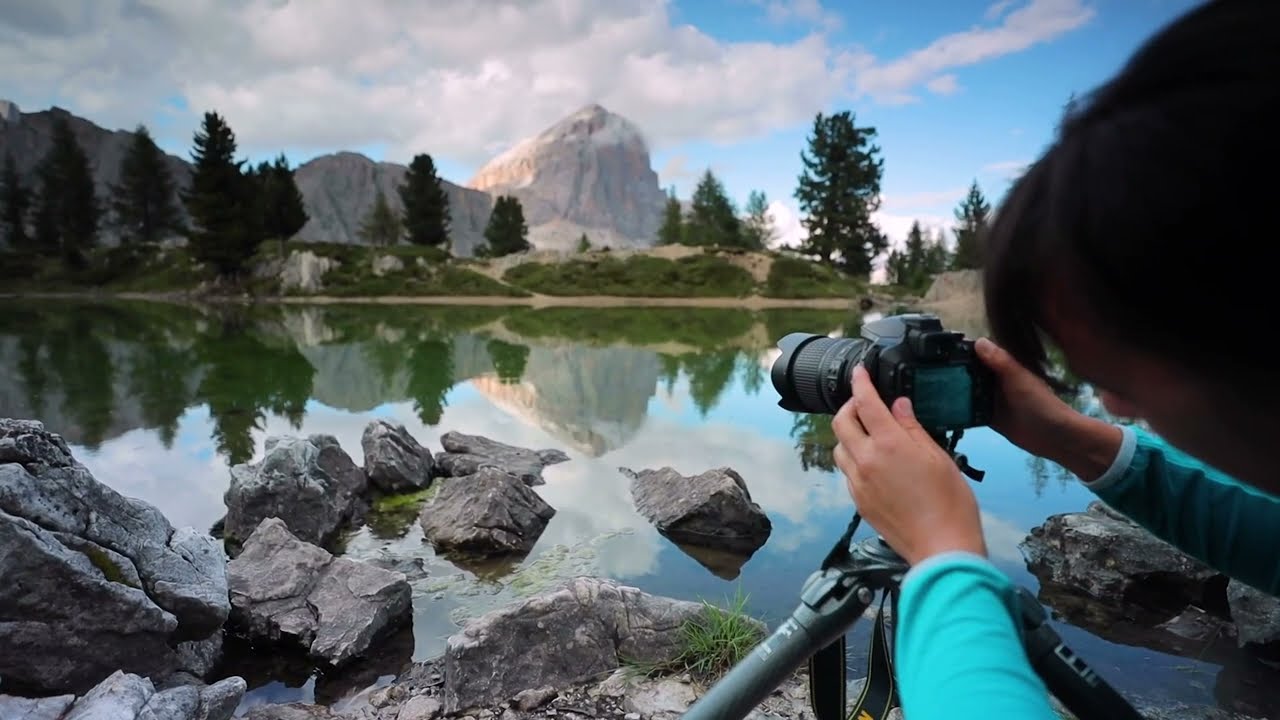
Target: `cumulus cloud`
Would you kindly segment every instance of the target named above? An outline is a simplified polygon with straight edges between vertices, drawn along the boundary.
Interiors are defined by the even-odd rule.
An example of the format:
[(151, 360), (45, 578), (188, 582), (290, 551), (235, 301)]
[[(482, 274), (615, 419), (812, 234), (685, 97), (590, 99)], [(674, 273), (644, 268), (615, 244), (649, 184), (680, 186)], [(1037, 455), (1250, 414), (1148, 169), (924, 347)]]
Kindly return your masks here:
[(499, 4), (454, 0), (413, 3), (373, 0), (357, 5), (341, 0), (19, 0), (0, 7), (0, 63), (10, 81), (5, 91), (21, 104), (43, 106), (52, 99), (107, 126), (129, 128), (172, 107), (177, 127), (195, 128), (199, 113), (214, 108), (228, 119), (246, 152), (273, 152), (285, 147), (307, 154), (379, 144), (396, 160), (425, 150), (456, 163), (473, 166), (585, 104), (595, 101), (636, 121), (655, 148), (691, 141), (733, 142), (809, 121), (816, 112), (859, 96), (896, 102), (924, 83), (940, 93), (959, 87), (946, 71), (1016, 51), (1076, 28), (1092, 15), (1078, 0), (1036, 0), (1003, 16), (999, 26), (952, 34), (904, 57), (882, 61), (863, 51), (834, 44), (829, 35), (840, 19), (818, 0), (751, 0), (770, 20), (806, 23), (812, 31), (793, 42), (727, 42), (674, 19), (666, 3), (647, 0), (533, 0)]

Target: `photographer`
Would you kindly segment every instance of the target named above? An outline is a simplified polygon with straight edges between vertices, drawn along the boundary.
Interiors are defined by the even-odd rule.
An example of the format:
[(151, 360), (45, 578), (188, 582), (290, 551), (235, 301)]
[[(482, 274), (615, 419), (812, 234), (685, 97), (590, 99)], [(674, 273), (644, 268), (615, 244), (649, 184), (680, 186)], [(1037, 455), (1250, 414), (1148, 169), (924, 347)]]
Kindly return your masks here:
[[(1149, 40), (1120, 72), (1065, 118), (1056, 141), (1009, 191), (985, 240), (984, 298), (993, 341), (979, 340), (978, 352), (998, 378), (1002, 394), (993, 427), (1015, 445), (1066, 467), (1108, 504), (1184, 551), (1229, 575), (1271, 594), (1280, 594), (1280, 567), (1274, 541), (1280, 522), (1280, 474), (1275, 469), (1280, 420), (1266, 315), (1280, 253), (1260, 212), (1276, 200), (1280, 147), (1280, 4), (1272, 0), (1216, 0), (1190, 11)], [(906, 718), (1055, 718), (1042, 683), (1028, 663), (1013, 622), (1015, 595), (1010, 580), (987, 560), (976, 497), (947, 455), (921, 430), (904, 398), (888, 408), (859, 368), (854, 377), (854, 397), (834, 418), (836, 461), (863, 516), (913, 567), (903, 583), (895, 633), (900, 694)], [(1112, 424), (1077, 413), (1055, 394), (1042, 337), (1058, 347), (1073, 375), (1096, 387), (1111, 415), (1144, 420), (1149, 428)]]

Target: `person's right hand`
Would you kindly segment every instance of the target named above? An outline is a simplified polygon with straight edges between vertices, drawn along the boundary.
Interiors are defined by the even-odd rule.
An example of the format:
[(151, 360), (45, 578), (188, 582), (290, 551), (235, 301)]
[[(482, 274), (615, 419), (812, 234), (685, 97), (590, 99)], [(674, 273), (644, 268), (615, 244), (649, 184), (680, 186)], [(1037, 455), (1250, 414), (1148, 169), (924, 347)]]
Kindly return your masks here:
[(994, 373), (998, 386), (998, 395), (991, 427), (1017, 446), (1030, 453), (1043, 457), (1054, 457), (1063, 440), (1061, 433), (1079, 413), (1055, 394), (1048, 384), (1019, 363), (1014, 357), (991, 340), (984, 337), (977, 340), (975, 349), (979, 357)]

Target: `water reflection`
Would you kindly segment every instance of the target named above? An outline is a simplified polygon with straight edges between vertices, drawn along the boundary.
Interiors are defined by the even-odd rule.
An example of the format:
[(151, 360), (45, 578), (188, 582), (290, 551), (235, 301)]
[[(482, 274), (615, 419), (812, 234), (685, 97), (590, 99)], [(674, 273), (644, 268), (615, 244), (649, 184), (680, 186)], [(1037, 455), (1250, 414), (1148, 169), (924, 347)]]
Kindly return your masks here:
[[(752, 612), (775, 622), (794, 608), (800, 586), (844, 528), (853, 509), (843, 482), (832, 466), (830, 417), (782, 412), (766, 377), (776, 339), (793, 330), (854, 336), (864, 318), (856, 313), (820, 310), (502, 308), (484, 307), (271, 306), (267, 307), (10, 302), (0, 316), (0, 415), (39, 418), (74, 445), (75, 452), (103, 482), (158, 506), (175, 524), (206, 528), (223, 515), (229, 464), (259, 458), (269, 434), (330, 433), (360, 463), (360, 434), (373, 417), (397, 420), (433, 451), (446, 430), (482, 434), (517, 446), (564, 449), (572, 460), (546, 468), (539, 494), (558, 511), (527, 558), (497, 567), (465, 569), (437, 556), (423, 539), (413, 505), (372, 515), (369, 523), (343, 541), (348, 555), (413, 569), (415, 612), (411, 641), (386, 657), (437, 655), (460, 620), (575, 574), (604, 574), (668, 596), (717, 601), (744, 589)], [(676, 547), (635, 512), (627, 479), (616, 469), (667, 467), (692, 475), (720, 465), (737, 469), (774, 525), (767, 544), (747, 559)], [(1035, 588), (1017, 546), (1028, 530), (1051, 513), (1082, 510), (1092, 497), (1060, 469), (1027, 456), (987, 429), (967, 434), (961, 447), (989, 476), (976, 490), (993, 559), (1018, 582)], [(1209, 690), (1184, 686), (1186, 660), (1110, 642), (1084, 623), (1064, 626), (1068, 640), (1127, 692), (1167, 691), (1175, 698), (1203, 702)], [(389, 672), (376, 666), (358, 680), (310, 677), (305, 670), (267, 666), (254, 675), (255, 701), (345, 696)], [(1100, 409), (1086, 392), (1072, 400), (1091, 413)], [(867, 628), (857, 628), (850, 648), (859, 653)]]

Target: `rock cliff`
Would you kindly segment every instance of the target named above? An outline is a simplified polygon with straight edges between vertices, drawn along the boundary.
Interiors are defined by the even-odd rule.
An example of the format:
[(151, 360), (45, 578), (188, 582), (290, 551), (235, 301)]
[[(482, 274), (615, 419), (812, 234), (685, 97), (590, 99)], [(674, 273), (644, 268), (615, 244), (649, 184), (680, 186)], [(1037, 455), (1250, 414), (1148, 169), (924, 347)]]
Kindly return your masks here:
[[(397, 189), (403, 180), (408, 168), (404, 165), (387, 162), (376, 162), (358, 153), (339, 152), (318, 157), (299, 166), (295, 174), (295, 180), (306, 204), (309, 220), (298, 235), (299, 239), (315, 242), (363, 243), (357, 232), (365, 216), (373, 208), (378, 190), (382, 190), (390, 206), (399, 213), (403, 207)], [(442, 182), (450, 204), (450, 236), (454, 255), (471, 256), (478, 245), (483, 242), (483, 233), (492, 208), (493, 200), (487, 193), (458, 186), (446, 180)]]
[(630, 247), (652, 245), (659, 226), (665, 197), (659, 186), (657, 174), (651, 169), (649, 151), (640, 130), (626, 119), (594, 103), (579, 110), (534, 137), (520, 142), (482, 167), (466, 185), (495, 195), (508, 194), (520, 199), (530, 230), (530, 241), (539, 249), (571, 249), (585, 232), (595, 245)]

